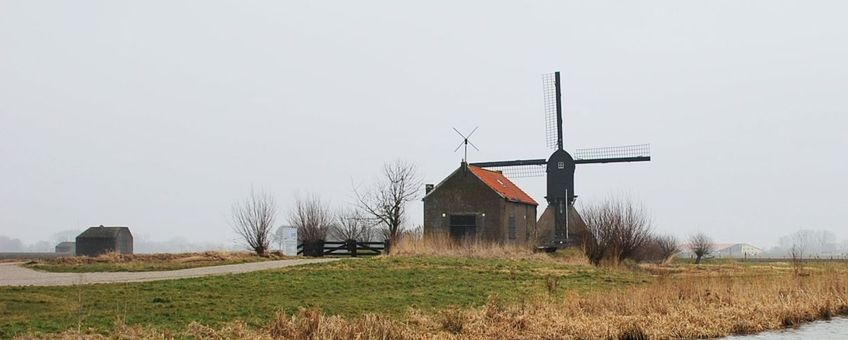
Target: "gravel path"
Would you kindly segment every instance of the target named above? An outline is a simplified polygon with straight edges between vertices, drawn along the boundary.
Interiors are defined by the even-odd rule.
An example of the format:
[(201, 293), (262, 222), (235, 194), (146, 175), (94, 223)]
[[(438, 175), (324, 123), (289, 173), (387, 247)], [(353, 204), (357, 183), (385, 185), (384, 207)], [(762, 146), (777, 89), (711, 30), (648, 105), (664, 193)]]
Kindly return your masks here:
[(42, 272), (19, 266), (20, 263), (0, 263), (0, 286), (64, 286), (82, 284), (105, 283), (138, 282), (166, 280), (197, 277), (213, 275), (222, 275), (258, 271), (314, 263), (319, 263), (338, 260), (336, 259), (297, 259), (293, 260), (282, 260), (204, 267), (167, 271), (135, 272), (103, 272), (81, 273), (60, 273)]

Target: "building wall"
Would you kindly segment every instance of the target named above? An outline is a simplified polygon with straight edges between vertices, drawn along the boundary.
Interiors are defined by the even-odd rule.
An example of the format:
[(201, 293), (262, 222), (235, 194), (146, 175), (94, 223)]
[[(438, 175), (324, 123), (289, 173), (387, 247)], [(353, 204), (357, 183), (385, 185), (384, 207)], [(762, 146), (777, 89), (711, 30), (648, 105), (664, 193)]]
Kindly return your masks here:
[(116, 242), (115, 247), (115, 251), (121, 254), (133, 254), (133, 239), (132, 235), (128, 232), (123, 231), (119, 232), (115, 242)]
[[(554, 241), (555, 217), (555, 207), (551, 205), (547, 205), (536, 225), (535, 240), (536, 244), (541, 245), (550, 245)], [(569, 206), (568, 221), (568, 238), (572, 245), (578, 245), (581, 236), (586, 230), (586, 225), (582, 217), (574, 206)]]
[(55, 252), (58, 253), (72, 255), (76, 254), (75, 253), (75, 243), (71, 242), (63, 242), (61, 243), (55, 247)]
[(117, 252), (121, 254), (133, 254), (133, 239), (131, 234), (125, 231), (121, 231), (114, 237), (87, 237), (81, 236), (76, 238), (76, 255), (81, 256), (96, 256), (111, 252)]
[[(712, 251), (707, 257), (710, 258), (738, 258), (755, 257), (760, 256), (763, 252), (761, 249), (749, 244), (739, 243)], [(694, 258), (695, 256), (693, 252), (685, 246), (678, 255), (678, 257), (689, 258)]]
[(96, 256), (110, 252), (115, 251), (115, 242), (114, 238), (77, 237), (76, 242), (76, 255), (81, 256)]
[[(501, 239), (504, 243), (515, 244), (523, 244), (534, 240), (534, 234), (536, 222), (536, 206), (515, 202), (506, 201), (501, 198), (504, 202), (501, 217), (500, 229)], [(509, 223), (510, 217), (515, 217), (515, 239), (510, 238), (509, 229)]]
[(752, 257), (760, 255), (763, 251), (758, 248), (748, 244), (735, 244), (735, 245), (725, 248), (715, 252), (715, 257), (724, 258), (737, 258)]
[[(450, 234), (449, 215), (475, 215), (477, 222), (477, 234), (480, 240), (515, 243), (526, 241), (527, 229), (528, 225), (532, 228), (535, 224), (535, 207), (507, 201), (491, 189), (471, 172), (459, 169), (449, 177), (424, 198), (424, 233), (439, 233)], [(507, 227), (509, 216), (516, 216), (516, 240), (510, 240)], [(531, 222), (525, 222), (524, 216)]]

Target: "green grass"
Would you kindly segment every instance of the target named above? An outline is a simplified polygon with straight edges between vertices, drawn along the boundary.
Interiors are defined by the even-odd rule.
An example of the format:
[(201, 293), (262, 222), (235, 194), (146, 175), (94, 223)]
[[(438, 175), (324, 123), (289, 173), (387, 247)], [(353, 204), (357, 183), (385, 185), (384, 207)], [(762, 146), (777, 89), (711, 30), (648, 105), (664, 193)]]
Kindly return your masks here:
[(567, 290), (581, 292), (593, 289), (603, 289), (646, 282), (647, 276), (629, 272), (562, 264), (550, 261), (414, 257), (391, 257), (342, 261), (293, 267), (277, 270), (224, 276), (129, 284), (105, 284), (69, 287), (0, 287), (0, 338), (35, 332), (59, 332), (78, 325), (103, 331), (111, 330), (115, 318), (120, 317), (128, 324), (139, 324), (165, 329), (180, 330), (193, 320), (212, 326), (238, 319), (254, 326), (265, 325), (277, 311), (292, 313), (303, 307), (318, 307), (326, 313), (349, 316), (375, 312), (402, 319), (410, 307), (427, 310), (454, 305), (464, 308), (482, 306), (490, 295), (496, 295), (504, 303), (515, 303), (533, 296), (549, 294), (545, 281), (556, 279), (558, 283), (554, 294), (561, 295)]
[(160, 271), (175, 270), (202, 267), (264, 261), (270, 259), (257, 256), (252, 257), (241, 257), (230, 259), (206, 259), (194, 261), (181, 262), (177, 261), (165, 261), (145, 260), (122, 262), (68, 263), (60, 263), (33, 261), (25, 264), (24, 266), (36, 270), (51, 272), (80, 273), (87, 272), (129, 272)]

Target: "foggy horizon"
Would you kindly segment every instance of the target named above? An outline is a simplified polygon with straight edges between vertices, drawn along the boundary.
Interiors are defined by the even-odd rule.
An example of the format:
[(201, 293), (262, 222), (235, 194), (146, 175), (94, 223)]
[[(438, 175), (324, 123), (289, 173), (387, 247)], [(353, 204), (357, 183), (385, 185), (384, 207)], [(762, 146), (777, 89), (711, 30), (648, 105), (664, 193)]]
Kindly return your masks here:
[[(848, 164), (843, 156), (848, 145), (848, 64), (848, 25), (842, 17), (848, 5), (834, 1), (680, 3), (542, 2), (512, 6), (487, 2), (416, 4), (387, 2), (299, 4), (268, 2), (151, 2), (128, 4), (100, 1), (42, 4), (24, 1), (4, 1), (0, 3), (0, 207), (0, 235), (34, 244), (59, 232), (101, 225), (129, 226), (134, 235), (153, 241), (185, 240), (189, 244), (233, 245), (238, 238), (229, 225), (230, 204), (246, 198), (253, 186), (274, 196), (278, 205), (277, 225), (289, 224), (286, 216), (297, 195), (318, 195), (335, 208), (353, 203), (352, 186), (371, 183), (386, 162), (402, 159), (414, 162), (425, 183), (437, 184), (460, 165), (462, 151), (452, 152), (461, 141), (452, 128), (465, 132), (480, 127), (471, 139), (481, 150), (469, 150), (469, 162), (547, 158), (541, 74), (562, 71), (565, 149), (651, 143), (652, 162), (578, 165), (575, 176), (578, 206), (616, 195), (643, 203), (653, 221), (653, 230), (682, 238), (702, 230), (719, 243), (749, 243), (764, 249), (779, 245), (781, 237), (803, 229), (831, 231), (839, 241), (848, 240), (848, 229), (841, 215), (846, 203)], [(514, 179), (544, 210), (544, 177)], [(421, 200), (409, 207), (411, 227), (423, 223)]]

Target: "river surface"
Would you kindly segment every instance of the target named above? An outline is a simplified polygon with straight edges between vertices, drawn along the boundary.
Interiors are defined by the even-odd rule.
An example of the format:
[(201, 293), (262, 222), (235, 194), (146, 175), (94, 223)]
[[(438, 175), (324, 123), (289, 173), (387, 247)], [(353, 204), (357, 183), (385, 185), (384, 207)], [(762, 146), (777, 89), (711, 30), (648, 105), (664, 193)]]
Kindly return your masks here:
[(818, 321), (806, 324), (796, 329), (790, 329), (766, 332), (748, 336), (733, 336), (725, 338), (737, 340), (742, 339), (777, 340), (800, 339), (832, 339), (837, 340), (844, 339), (848, 340), (848, 318), (835, 318), (829, 321)]

